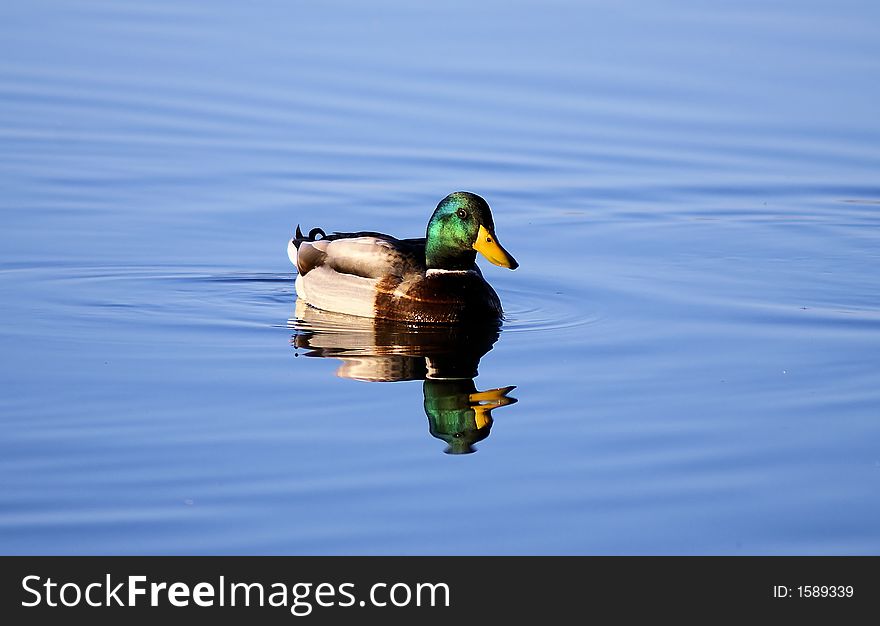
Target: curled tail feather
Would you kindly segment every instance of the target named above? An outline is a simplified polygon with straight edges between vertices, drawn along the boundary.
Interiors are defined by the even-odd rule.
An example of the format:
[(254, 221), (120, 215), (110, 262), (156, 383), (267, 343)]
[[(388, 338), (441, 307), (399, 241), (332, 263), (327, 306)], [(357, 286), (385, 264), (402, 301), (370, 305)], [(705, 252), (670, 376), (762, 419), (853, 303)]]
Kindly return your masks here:
[(296, 257), (295, 264), (300, 275), (304, 275), (312, 269), (323, 264), (326, 258), (326, 242), (323, 244), (316, 243), (324, 240), (327, 234), (320, 228), (313, 228), (309, 231), (308, 235), (304, 235), (299, 225), (297, 225), (293, 242), (296, 249)]
[(298, 224), (296, 228), (294, 240), (294, 245), (298, 248), (303, 241), (317, 241), (319, 236), (322, 239), (326, 237), (326, 233), (320, 227), (312, 228), (307, 235), (303, 234), (299, 224)]

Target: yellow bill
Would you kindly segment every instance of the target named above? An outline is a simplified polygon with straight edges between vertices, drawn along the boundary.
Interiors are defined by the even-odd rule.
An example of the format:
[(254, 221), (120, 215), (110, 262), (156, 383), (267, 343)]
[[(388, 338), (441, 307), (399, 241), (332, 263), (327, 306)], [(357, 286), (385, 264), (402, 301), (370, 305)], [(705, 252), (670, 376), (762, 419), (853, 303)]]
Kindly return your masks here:
[(488, 260), (493, 264), (514, 270), (518, 267), (518, 263), (498, 242), (493, 232), (488, 231), (485, 227), (481, 225), (475, 242), (472, 247), (479, 252)]
[(481, 429), (492, 422), (491, 413), (493, 409), (512, 404), (518, 400), (509, 397), (506, 395), (516, 387), (514, 386), (503, 387), (469, 394), (468, 398), (470, 407), (475, 411), (475, 423), (478, 429)]
[(495, 407), (513, 403), (513, 399), (508, 397), (507, 394), (517, 387), (514, 386), (509, 386), (501, 388), (497, 388), (484, 391), (478, 391), (468, 395), (468, 399), (471, 405), (483, 403), (491, 404)]

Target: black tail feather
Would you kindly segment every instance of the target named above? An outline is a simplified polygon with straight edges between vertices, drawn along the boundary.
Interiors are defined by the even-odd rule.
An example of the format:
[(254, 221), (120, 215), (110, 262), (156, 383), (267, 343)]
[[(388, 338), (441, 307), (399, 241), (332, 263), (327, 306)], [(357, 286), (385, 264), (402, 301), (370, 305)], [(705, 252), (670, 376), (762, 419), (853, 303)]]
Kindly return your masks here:
[(301, 243), (305, 241), (316, 241), (319, 236), (322, 238), (326, 237), (325, 232), (320, 228), (314, 228), (309, 231), (308, 235), (304, 235), (299, 224), (298, 224), (296, 228), (294, 240), (294, 246), (298, 249)]

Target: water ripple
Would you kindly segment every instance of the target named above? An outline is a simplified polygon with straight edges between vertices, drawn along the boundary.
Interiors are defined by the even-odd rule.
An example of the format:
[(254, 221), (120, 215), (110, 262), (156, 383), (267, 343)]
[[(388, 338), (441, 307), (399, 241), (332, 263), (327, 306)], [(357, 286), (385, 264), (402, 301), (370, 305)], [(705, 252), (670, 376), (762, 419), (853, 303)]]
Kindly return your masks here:
[(561, 291), (523, 288), (506, 288), (503, 293), (504, 311), (504, 331), (513, 333), (558, 331), (574, 329), (599, 323), (604, 319), (596, 312), (583, 309), (583, 299)]

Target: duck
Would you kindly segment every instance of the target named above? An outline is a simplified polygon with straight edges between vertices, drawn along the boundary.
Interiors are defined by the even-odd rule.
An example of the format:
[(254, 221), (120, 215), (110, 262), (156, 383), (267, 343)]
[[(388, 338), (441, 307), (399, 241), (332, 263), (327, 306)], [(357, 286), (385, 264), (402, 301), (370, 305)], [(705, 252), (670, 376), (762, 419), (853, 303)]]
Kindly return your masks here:
[(496, 292), (485, 279), (476, 263), (477, 252), (495, 265), (513, 270), (520, 265), (498, 240), (491, 210), (486, 200), (474, 193), (457, 190), (441, 200), (428, 221), (425, 238), (399, 239), (384, 233), (367, 231), (326, 233), (322, 228), (313, 228), (305, 236), (298, 225), (294, 236), (288, 242), (288, 257), (296, 268), (295, 290), (298, 299), (317, 309), (362, 317), (410, 323), (456, 324), (470, 322), (500, 321), (503, 317), (501, 302)]

